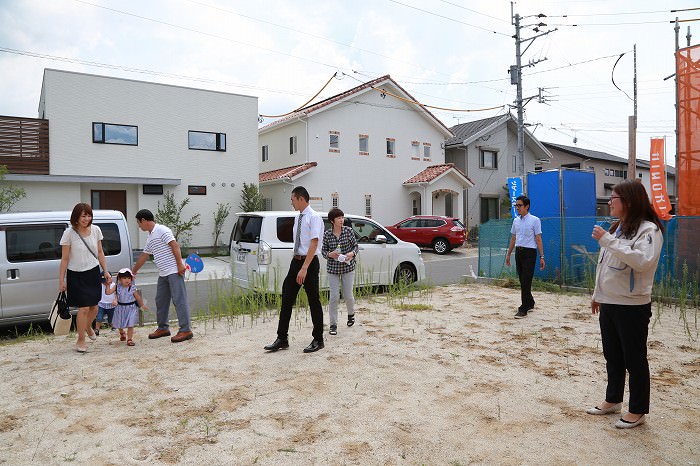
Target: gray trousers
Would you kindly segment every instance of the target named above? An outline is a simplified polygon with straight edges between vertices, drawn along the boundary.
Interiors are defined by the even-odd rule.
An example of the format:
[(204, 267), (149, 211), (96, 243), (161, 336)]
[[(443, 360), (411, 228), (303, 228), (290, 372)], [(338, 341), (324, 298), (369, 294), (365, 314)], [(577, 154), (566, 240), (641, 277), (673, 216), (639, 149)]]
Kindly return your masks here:
[(156, 304), (156, 313), (158, 329), (168, 329), (169, 325), (168, 320), (171, 301), (175, 306), (181, 332), (190, 331), (190, 315), (187, 298), (187, 294), (184, 277), (176, 273), (164, 277), (159, 276), (157, 284), (156, 296), (155, 300)]
[(339, 302), (341, 282), (342, 282), (343, 297), (346, 303), (347, 311), (349, 316), (354, 315), (354, 304), (353, 287), (355, 272), (354, 270), (343, 274), (336, 274), (328, 273), (328, 278), (330, 291), (329, 302), (329, 309), (330, 325), (337, 325), (338, 304)]

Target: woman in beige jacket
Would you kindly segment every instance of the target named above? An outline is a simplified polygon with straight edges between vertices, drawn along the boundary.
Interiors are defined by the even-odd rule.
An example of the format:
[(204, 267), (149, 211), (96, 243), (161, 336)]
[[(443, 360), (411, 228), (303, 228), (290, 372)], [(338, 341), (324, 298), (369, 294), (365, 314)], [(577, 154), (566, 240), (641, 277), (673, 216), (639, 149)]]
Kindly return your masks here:
[(586, 411), (590, 414), (597, 415), (621, 412), (624, 391), (626, 372), (629, 373), (629, 409), (614, 425), (619, 428), (632, 428), (644, 423), (650, 402), (650, 376), (647, 354), (648, 325), (651, 317), (651, 294), (654, 277), (663, 244), (663, 227), (650, 202), (644, 186), (636, 180), (626, 180), (614, 187), (609, 203), (611, 215), (618, 218), (607, 232), (598, 225), (594, 226), (592, 237), (598, 241), (601, 247), (596, 272), (596, 280), (591, 307), (593, 314), (599, 313), (599, 322), (608, 378), (605, 401)]

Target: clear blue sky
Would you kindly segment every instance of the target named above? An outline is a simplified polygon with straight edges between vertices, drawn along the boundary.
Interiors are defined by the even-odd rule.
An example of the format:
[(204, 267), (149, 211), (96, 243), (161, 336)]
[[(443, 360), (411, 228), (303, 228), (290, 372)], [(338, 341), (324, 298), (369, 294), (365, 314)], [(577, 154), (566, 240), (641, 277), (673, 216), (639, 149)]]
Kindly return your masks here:
[[(516, 60), (510, 2), (499, 0), (469, 1), (449, 0), (269, 0), (247, 1), (184, 0), (0, 0), (0, 115), (36, 117), (43, 68), (55, 68), (258, 96), (260, 114), (281, 114), (297, 108), (315, 94), (334, 72), (339, 71), (343, 79), (334, 79), (318, 99), (332, 95), (387, 73), (423, 104), (454, 109), (476, 109), (499, 106), (497, 110), (466, 112), (430, 109), (448, 126), (505, 112), (516, 96), (506, 71)], [(579, 146), (627, 157), (627, 119), (633, 112), (633, 91), (632, 46), (637, 43), (638, 112), (638, 157), (648, 158), (650, 136), (666, 136), (669, 160), (675, 152), (674, 80), (663, 80), (674, 72), (674, 32), (669, 20), (700, 18), (700, 10), (672, 14), (670, 10), (696, 7), (693, 1), (574, 0), (570, 1), (519, 1), (514, 10), (525, 17), (523, 24), (547, 23), (540, 30), (559, 29), (533, 41), (523, 60), (545, 60), (525, 70), (524, 96), (533, 96), (541, 86), (550, 101), (545, 105), (534, 100), (526, 106), (526, 119), (540, 140)], [(688, 25), (697, 30), (692, 43), (700, 43), (700, 21), (681, 24), (681, 45), (685, 46)], [(615, 70), (614, 79), (621, 91), (614, 87), (610, 74), (619, 55), (626, 52)], [(531, 28), (523, 28), (523, 38), (535, 35)], [(542, 12), (547, 18), (531, 17)]]

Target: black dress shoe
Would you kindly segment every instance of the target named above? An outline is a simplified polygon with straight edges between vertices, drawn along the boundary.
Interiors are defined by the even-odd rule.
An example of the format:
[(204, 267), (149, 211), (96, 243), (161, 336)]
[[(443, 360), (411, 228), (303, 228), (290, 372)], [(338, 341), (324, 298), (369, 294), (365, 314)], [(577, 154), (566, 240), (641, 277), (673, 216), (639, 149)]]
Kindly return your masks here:
[(282, 349), (288, 349), (289, 345), (288, 340), (284, 339), (277, 338), (273, 343), (264, 347), (265, 350), (273, 352)]
[(308, 353), (315, 352), (321, 349), (325, 346), (323, 341), (316, 340), (314, 339), (303, 351), (304, 353)]

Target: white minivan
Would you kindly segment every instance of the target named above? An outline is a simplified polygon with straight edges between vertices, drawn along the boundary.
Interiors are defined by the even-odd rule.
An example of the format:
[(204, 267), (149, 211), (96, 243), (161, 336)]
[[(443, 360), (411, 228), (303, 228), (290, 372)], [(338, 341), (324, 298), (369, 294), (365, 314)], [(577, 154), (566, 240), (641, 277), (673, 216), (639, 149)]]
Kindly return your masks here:
[[(58, 281), (61, 252), (60, 240), (66, 228), (70, 227), (70, 211), (51, 212), (0, 213), (0, 325), (6, 325), (47, 320), (52, 305), (58, 293)], [(101, 228), (104, 238), (102, 243), (109, 271), (114, 275), (119, 269), (132, 266), (133, 257), (128, 229), (124, 215), (120, 211), (104, 210), (93, 210), (93, 223)]]
[[(262, 211), (237, 213), (237, 221), (231, 234), (230, 249), (233, 279), (235, 284), (244, 289), (281, 293), (282, 283), (286, 275), (291, 261), (294, 243), (292, 232), (294, 223), (298, 213), (289, 211)], [(412, 283), (425, 279), (425, 268), (420, 249), (415, 244), (401, 241), (382, 226), (369, 218), (353, 215), (345, 215), (345, 225), (353, 228), (359, 247), (354, 285), (360, 286), (387, 285), (401, 281)], [(321, 261), (320, 268), (320, 288), (328, 288), (328, 281), (326, 275), (326, 260), (319, 256)], [(331, 227), (326, 215), (322, 214), (326, 229)]]

